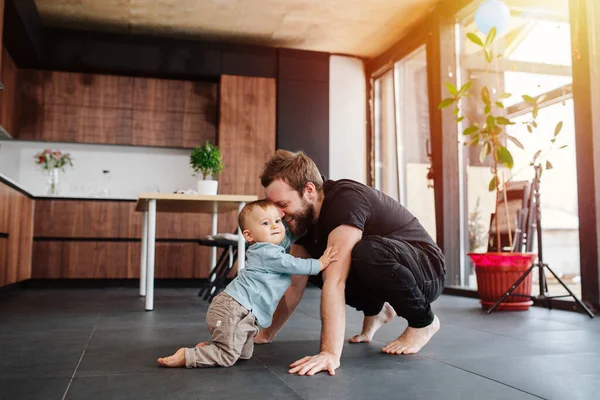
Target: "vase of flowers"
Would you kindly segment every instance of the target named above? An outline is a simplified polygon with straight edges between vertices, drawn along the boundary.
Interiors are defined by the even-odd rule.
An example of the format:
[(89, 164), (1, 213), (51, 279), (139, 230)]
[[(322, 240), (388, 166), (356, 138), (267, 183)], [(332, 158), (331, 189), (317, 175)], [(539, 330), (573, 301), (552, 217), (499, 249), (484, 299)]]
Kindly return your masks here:
[(59, 193), (60, 175), (60, 171), (64, 171), (65, 166), (73, 166), (73, 160), (69, 153), (64, 153), (58, 150), (45, 149), (34, 156), (35, 163), (39, 165), (44, 171), (48, 173), (48, 184), (47, 195), (55, 195)]
[(203, 146), (199, 146), (193, 149), (190, 158), (190, 164), (194, 172), (193, 174), (197, 179), (197, 190), (200, 195), (216, 195), (218, 190), (218, 182), (216, 179), (217, 174), (224, 168), (219, 148), (211, 144), (207, 141)]

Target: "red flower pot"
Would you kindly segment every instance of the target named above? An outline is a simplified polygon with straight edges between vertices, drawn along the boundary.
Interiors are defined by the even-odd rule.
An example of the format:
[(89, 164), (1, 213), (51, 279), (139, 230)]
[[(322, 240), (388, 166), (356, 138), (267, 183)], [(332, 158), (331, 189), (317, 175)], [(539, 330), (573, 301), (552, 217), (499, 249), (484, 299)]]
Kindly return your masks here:
[[(481, 300), (482, 308), (487, 309), (491, 308), (512, 286), (533, 263), (536, 257), (536, 253), (489, 252), (487, 253), (467, 253), (475, 265), (475, 267), (478, 289), (478, 294)], [(528, 310), (533, 303), (529, 298), (518, 296), (509, 296), (495, 309), (502, 310)], [(530, 296), (532, 287), (532, 274), (529, 274), (511, 294)]]

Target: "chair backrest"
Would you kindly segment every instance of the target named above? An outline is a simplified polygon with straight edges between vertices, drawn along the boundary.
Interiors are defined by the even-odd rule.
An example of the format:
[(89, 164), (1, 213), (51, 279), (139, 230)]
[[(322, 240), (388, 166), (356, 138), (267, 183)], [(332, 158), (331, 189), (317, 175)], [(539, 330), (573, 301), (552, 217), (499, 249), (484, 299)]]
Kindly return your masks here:
[[(490, 219), (490, 225), (488, 247), (488, 251), (513, 251), (520, 252), (525, 251), (530, 243), (531, 219), (530, 206), (531, 208), (531, 182), (527, 181), (506, 182), (504, 190), (500, 193), (500, 199), (498, 207), (498, 221), (500, 233), (501, 249), (498, 250), (496, 232), (496, 217), (493, 213)], [(512, 249), (510, 246), (510, 240), (512, 237)], [(509, 226), (511, 234), (509, 238)]]

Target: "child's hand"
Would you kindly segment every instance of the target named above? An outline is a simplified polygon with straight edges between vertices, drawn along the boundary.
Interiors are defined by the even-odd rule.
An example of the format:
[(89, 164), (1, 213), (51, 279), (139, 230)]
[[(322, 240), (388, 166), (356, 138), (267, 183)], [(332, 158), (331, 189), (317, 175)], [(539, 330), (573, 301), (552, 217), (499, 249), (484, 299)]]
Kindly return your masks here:
[(322, 271), (327, 268), (330, 264), (338, 260), (335, 256), (337, 255), (338, 251), (331, 246), (325, 250), (324, 254), (320, 257), (319, 262), (320, 260), (320, 270)]

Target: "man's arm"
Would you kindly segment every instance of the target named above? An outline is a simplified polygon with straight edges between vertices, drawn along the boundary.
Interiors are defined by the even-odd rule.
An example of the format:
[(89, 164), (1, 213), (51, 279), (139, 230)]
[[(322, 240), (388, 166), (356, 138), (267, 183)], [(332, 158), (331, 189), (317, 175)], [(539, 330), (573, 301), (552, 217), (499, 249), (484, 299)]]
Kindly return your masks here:
[[(269, 327), (262, 330), (254, 339), (256, 344), (262, 344), (271, 342), (288, 319), (292, 314), (302, 298), (304, 291), (308, 281), (308, 276), (302, 275), (293, 275), (291, 284), (278, 304), (272, 319), (272, 323)], [(304, 247), (297, 245), (293, 245), (290, 250), (290, 255), (301, 258), (310, 258), (310, 256)]]
[(321, 298), (321, 316), (322, 320), (321, 351), (318, 355), (301, 359), (292, 364), (289, 372), (301, 375), (313, 375), (320, 371), (327, 370), (332, 376), (339, 365), (344, 341), (345, 323), (345, 283), (350, 269), (352, 248), (362, 237), (362, 231), (354, 226), (342, 225), (332, 231), (328, 238), (328, 246), (334, 246), (338, 251), (338, 261), (323, 272), (324, 281)]

